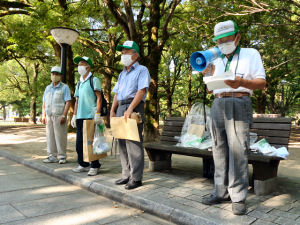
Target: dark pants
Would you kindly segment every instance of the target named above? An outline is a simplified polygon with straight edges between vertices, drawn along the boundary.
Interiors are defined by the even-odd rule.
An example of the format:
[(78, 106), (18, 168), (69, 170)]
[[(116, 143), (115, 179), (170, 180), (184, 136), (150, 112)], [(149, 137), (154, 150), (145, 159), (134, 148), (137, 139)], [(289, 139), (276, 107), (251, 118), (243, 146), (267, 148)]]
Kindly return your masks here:
[[(83, 121), (88, 119), (77, 119), (76, 122), (76, 150), (78, 157), (78, 164), (83, 167), (88, 167), (90, 164), (89, 162), (84, 162), (83, 159)], [(91, 168), (100, 168), (101, 164), (100, 165), (99, 160), (94, 160), (96, 161), (92, 161), (91, 164)]]

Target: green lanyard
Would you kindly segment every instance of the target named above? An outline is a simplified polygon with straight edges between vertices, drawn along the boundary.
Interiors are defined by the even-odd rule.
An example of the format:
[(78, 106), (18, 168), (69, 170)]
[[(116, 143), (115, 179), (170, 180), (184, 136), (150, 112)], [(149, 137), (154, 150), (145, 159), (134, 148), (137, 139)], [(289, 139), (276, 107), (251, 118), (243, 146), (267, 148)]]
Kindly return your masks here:
[[(238, 53), (239, 55), (240, 50), (240, 46), (237, 46), (236, 51), (235, 49), (234, 54), (229, 57), (225, 67), (225, 72), (229, 70), (230, 66), (230, 64), (235, 54)], [(222, 60), (225, 56), (223, 53), (221, 56)]]

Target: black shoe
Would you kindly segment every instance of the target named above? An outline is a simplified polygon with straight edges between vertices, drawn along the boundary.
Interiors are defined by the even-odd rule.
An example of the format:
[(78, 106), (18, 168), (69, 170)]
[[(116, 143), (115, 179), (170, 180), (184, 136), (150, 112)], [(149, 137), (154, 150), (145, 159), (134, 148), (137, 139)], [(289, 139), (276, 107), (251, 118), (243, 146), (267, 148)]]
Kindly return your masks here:
[(120, 179), (116, 181), (115, 182), (116, 185), (120, 185), (127, 184), (129, 180), (128, 178), (126, 179)]
[(131, 180), (125, 185), (125, 189), (130, 190), (130, 189), (134, 189), (138, 187), (142, 186), (142, 182), (140, 181), (135, 181)]
[(219, 204), (224, 202), (228, 202), (231, 201), (230, 197), (226, 198), (221, 198), (214, 196), (209, 196), (211, 197), (206, 197), (202, 199), (202, 203), (206, 205), (210, 205)]
[(232, 205), (232, 210), (233, 214), (238, 215), (244, 215), (246, 212), (247, 211), (246, 208), (245, 202), (241, 201), (242, 202), (233, 202)]

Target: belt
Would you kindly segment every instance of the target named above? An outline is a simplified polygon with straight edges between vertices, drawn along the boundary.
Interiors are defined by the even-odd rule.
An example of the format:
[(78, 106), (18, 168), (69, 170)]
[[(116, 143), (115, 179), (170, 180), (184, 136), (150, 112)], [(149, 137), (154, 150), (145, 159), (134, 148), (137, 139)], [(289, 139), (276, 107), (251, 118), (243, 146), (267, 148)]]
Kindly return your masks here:
[(224, 93), (219, 93), (215, 94), (216, 99), (217, 98), (232, 97), (240, 98), (244, 96), (250, 96), (250, 93), (246, 92), (222, 92)]
[(118, 101), (118, 105), (120, 105), (131, 104), (131, 103), (133, 100), (133, 98), (131, 98), (127, 99)]

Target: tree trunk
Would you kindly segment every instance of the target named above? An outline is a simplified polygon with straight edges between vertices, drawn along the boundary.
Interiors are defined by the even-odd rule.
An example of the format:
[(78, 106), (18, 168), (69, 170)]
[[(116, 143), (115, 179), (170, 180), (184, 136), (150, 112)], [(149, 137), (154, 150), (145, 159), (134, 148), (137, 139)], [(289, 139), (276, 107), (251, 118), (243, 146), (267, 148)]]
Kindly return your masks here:
[(2, 107), (3, 116), (3, 120), (6, 120), (6, 106), (4, 104)]
[(30, 92), (30, 99), (31, 97), (30, 106), (30, 122), (36, 124), (36, 107), (37, 89), (37, 81), (39, 70), (39, 65), (38, 63), (34, 63), (34, 69), (32, 85), (32, 90)]
[(112, 75), (105, 74), (104, 77), (104, 83), (102, 87), (103, 89), (104, 95), (106, 99), (108, 104), (107, 107), (108, 112), (106, 124), (109, 128), (110, 126), (110, 111), (112, 103), (111, 94), (110, 94), (112, 90), (111, 83), (112, 79)]
[(167, 117), (171, 117), (172, 115), (172, 95), (168, 93), (167, 96)]

